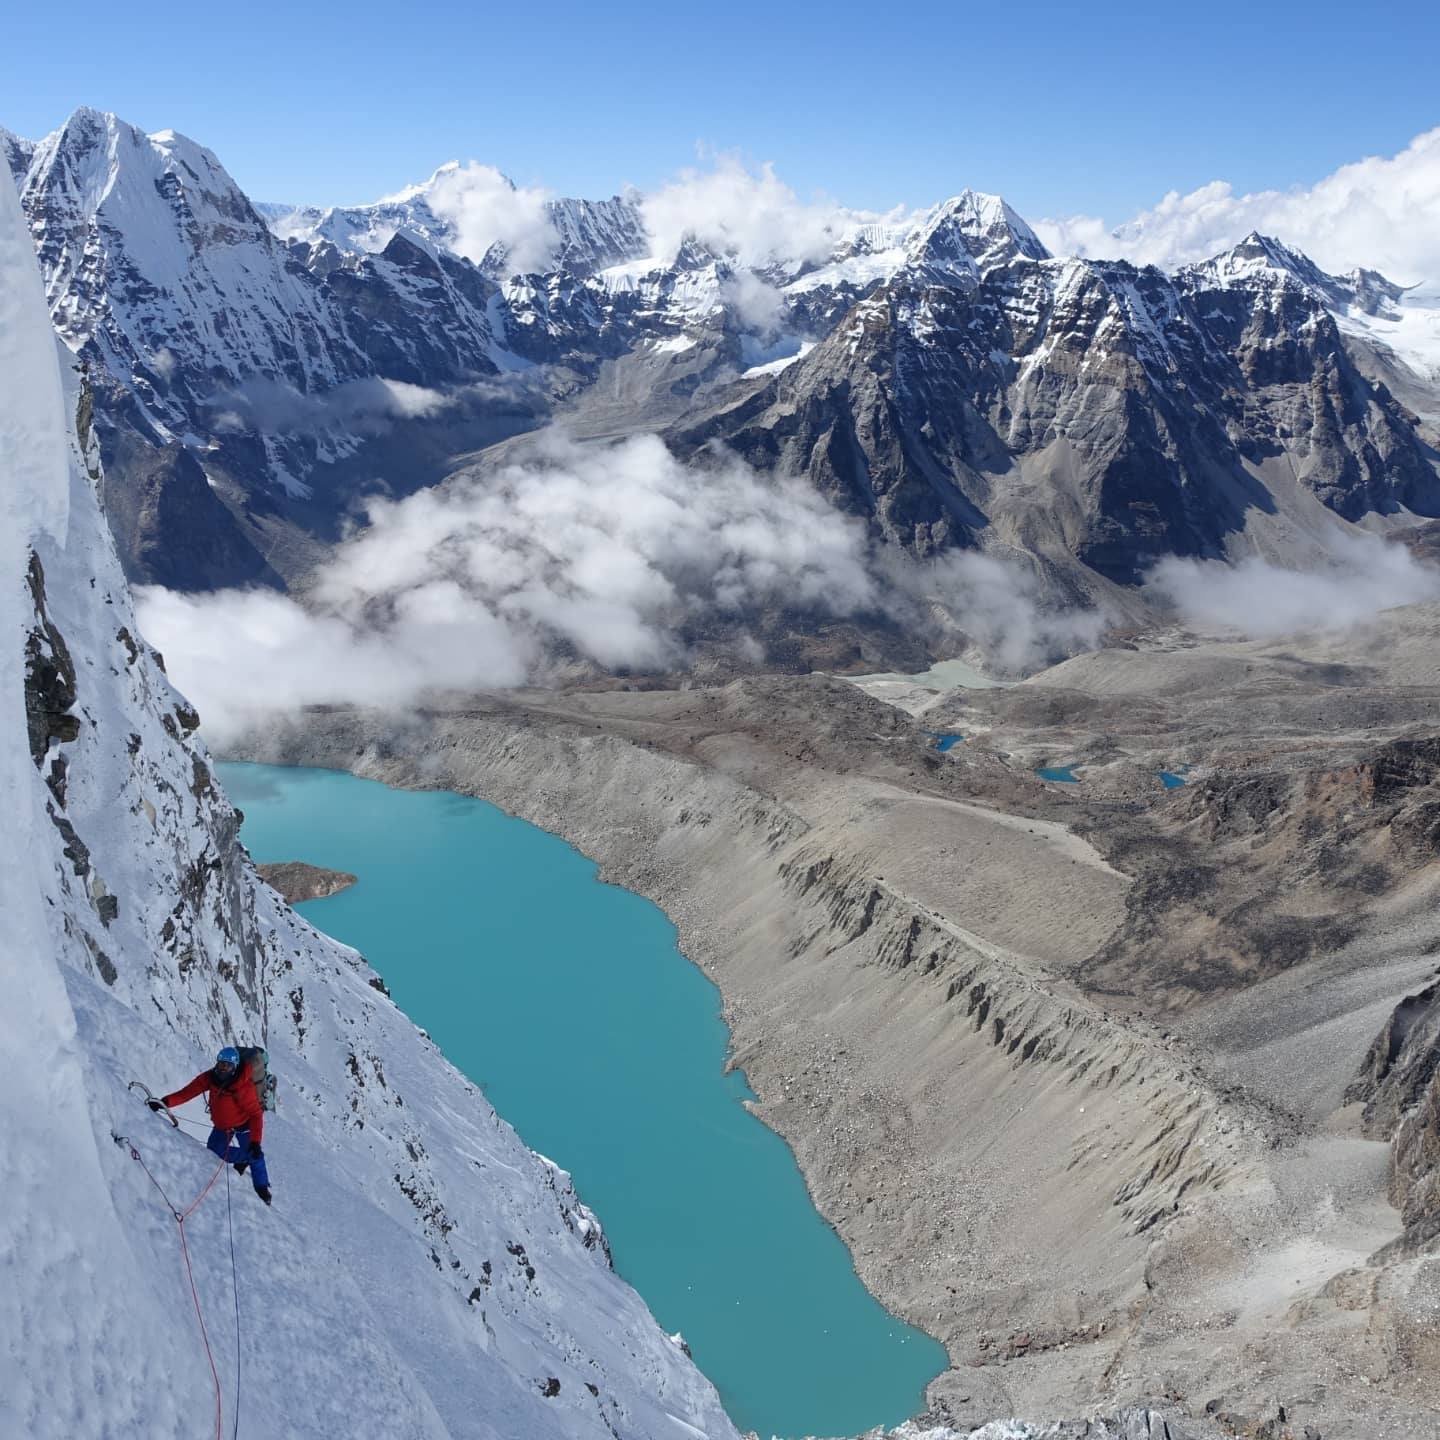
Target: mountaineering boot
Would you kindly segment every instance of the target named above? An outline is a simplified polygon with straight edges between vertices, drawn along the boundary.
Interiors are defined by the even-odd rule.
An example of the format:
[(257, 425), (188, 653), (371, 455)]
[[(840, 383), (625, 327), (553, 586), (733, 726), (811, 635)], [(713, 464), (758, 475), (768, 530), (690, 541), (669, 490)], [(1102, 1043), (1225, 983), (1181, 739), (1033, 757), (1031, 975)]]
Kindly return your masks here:
[(248, 1161), (235, 1162), (234, 1168), (237, 1175), (243, 1175), (248, 1167), (249, 1163)]
[(269, 1207), (272, 1202), (272, 1192), (268, 1186), (255, 1185), (255, 1192), (260, 1199)]

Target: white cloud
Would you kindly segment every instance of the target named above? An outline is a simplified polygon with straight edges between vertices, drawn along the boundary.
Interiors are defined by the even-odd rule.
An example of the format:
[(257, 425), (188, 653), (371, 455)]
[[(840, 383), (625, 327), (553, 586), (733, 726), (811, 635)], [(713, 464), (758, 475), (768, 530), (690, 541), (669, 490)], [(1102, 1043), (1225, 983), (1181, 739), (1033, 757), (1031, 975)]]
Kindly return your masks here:
[(702, 621), (710, 635), (730, 634), (737, 657), (756, 663), (755, 618), (785, 610), (841, 617), (883, 614), (937, 636), (964, 632), (1015, 669), (1092, 642), (1100, 617), (1047, 616), (1024, 573), (988, 556), (962, 554), (916, 568), (875, 549), (862, 522), (840, 513), (803, 480), (761, 475), (731, 455), (715, 454), (693, 467), (681, 465), (653, 435), (583, 447), (551, 432), (538, 438), (526, 457), (461, 484), (370, 505), (370, 527), (347, 542), (316, 575), (304, 601), (257, 591), (183, 596), (156, 589), (141, 591), (141, 626), (166, 655), (171, 673), (221, 739), (264, 715), (319, 702), (401, 707), (428, 688), (502, 687), (548, 676), (570, 656), (606, 669), (684, 670), (690, 660), (686, 629)]
[(432, 418), (454, 404), (466, 393), (466, 386), (444, 392), (395, 380), (375, 377), (346, 382), (324, 391), (306, 395), (285, 382), (257, 376), (232, 390), (216, 395), (213, 402), (218, 408), (211, 421), (217, 431), (265, 433), (269, 434), (376, 433), (386, 430), (394, 419)]
[(397, 380), (381, 379), (379, 383), (388, 395), (390, 411), (395, 415), (404, 418), (430, 418), (453, 403), (453, 396), (443, 392)]
[(1157, 204), (1114, 229), (1098, 218), (1084, 215), (1038, 222), (1034, 228), (1053, 253), (1126, 259), (1168, 268), (1209, 257), (1235, 244), (1253, 229), (1274, 236), (1307, 254), (1325, 269), (1337, 274), (1359, 267), (1377, 269), (1404, 285), (1440, 280), (1440, 127), (1417, 136), (1403, 151), (1391, 157), (1369, 157), (1344, 166), (1312, 186), (1237, 194), (1229, 183), (1217, 180), (1188, 193), (1170, 192)]
[(864, 217), (829, 201), (803, 202), (768, 162), (753, 172), (735, 155), (721, 154), (708, 171), (687, 170), (669, 184), (641, 200), (642, 217), (652, 239), (656, 261), (669, 264), (687, 236), (693, 236), (703, 245), (744, 265), (762, 267), (773, 262), (824, 258), (832, 251), (838, 239)]
[(1057, 609), (1043, 598), (1044, 588), (1040, 575), (1019, 561), (1007, 561), (984, 553), (965, 551), (942, 555), (917, 568), (906, 567), (893, 573), (896, 589), (921, 605), (937, 607), (950, 625), (978, 647), (1001, 674), (1021, 676), (1054, 661), (1096, 647), (1110, 619), (1103, 611), (1086, 608)]
[(442, 576), (456, 581), (521, 633), (549, 633), (605, 667), (675, 665), (684, 659), (675, 631), (698, 610), (729, 612), (784, 602), (843, 614), (875, 603), (876, 586), (865, 566), (859, 528), (801, 482), (763, 477), (729, 456), (697, 471), (679, 464), (655, 436), (640, 436), (616, 445), (581, 447), (552, 432), (539, 440), (530, 457), (463, 485), (371, 505), (370, 528), (345, 546), (310, 592), (322, 608), (353, 609), (358, 601), (397, 594)]
[(1307, 571), (1284, 570), (1252, 556), (1236, 564), (1172, 557), (1162, 560), (1147, 576), (1146, 590), (1175, 608), (1186, 623), (1202, 631), (1226, 630), (1255, 639), (1301, 632), (1346, 629), (1392, 607), (1440, 599), (1440, 572), (1416, 559), (1406, 547), (1363, 534), (1338, 533), (1329, 540), (1330, 563)]
[(362, 613), (307, 610), (292, 599), (266, 590), (185, 595), (150, 586), (137, 591), (139, 621), (147, 636), (164, 644), (168, 668), (206, 717), (208, 735), (221, 739), (266, 716), (313, 704), (344, 700), (383, 707), (401, 706), (429, 686), (468, 687), (519, 683), (529, 664), (518, 637), (455, 586), (434, 582), (397, 599), (383, 620), (373, 621)]
[(545, 206), (550, 192), (538, 187), (517, 187), (495, 167), (475, 163), (448, 165), (437, 172), (428, 189), (427, 200), (434, 213), (452, 227), (451, 249), (478, 264), (495, 245), (505, 249), (508, 273), (529, 273), (547, 268), (559, 241)]
[(722, 289), (722, 299), (732, 310), (748, 331), (763, 335), (774, 334), (785, 318), (785, 304), (781, 291), (750, 270), (741, 270), (735, 273)]

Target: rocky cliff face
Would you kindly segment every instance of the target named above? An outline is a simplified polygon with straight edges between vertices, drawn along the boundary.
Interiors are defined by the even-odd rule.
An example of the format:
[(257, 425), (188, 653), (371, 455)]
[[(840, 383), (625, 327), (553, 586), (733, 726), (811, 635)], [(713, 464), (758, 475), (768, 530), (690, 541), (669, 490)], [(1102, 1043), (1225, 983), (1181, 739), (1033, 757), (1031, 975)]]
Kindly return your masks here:
[(1051, 259), (1018, 232), (941, 222), (916, 236), (896, 273), (869, 292), (810, 353), (748, 396), (726, 395), (671, 434), (682, 449), (719, 438), (755, 463), (805, 472), (841, 506), (869, 518), (883, 537), (920, 556), (957, 546), (1011, 547), (1127, 585), (1161, 554), (1224, 556), (1246, 530), (1312, 499), (1347, 520), (1406, 508), (1427, 515), (1440, 506), (1440, 485), (1418, 425), (1383, 385), (1362, 377), (1326, 304), (1341, 284), (1268, 241), (1253, 237), (1231, 254), (1172, 276), (1122, 263)]

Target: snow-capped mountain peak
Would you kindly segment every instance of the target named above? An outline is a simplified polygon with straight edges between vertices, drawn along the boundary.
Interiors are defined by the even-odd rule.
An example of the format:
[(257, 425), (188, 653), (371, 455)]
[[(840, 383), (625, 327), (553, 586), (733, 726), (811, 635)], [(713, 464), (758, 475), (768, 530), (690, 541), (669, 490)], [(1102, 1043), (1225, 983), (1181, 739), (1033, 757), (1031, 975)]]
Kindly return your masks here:
[[(240, 383), (257, 374), (279, 377), (303, 389), (334, 381), (353, 369), (328, 331), (317, 295), (212, 152), (171, 130), (148, 136), (115, 116), (83, 107), (35, 148), (22, 197), (35, 241), (57, 330), (74, 351), (92, 345), (112, 374), (149, 376), (155, 420), (183, 424), (182, 412), (163, 393), (178, 386), (180, 402), (200, 403), (219, 385)], [(177, 378), (173, 385), (156, 384), (163, 371)]]
[(367, 205), (330, 207), (264, 205), (261, 209), (275, 234), (282, 240), (313, 244), (325, 240), (344, 254), (355, 255), (382, 253), (396, 234), (400, 234), (431, 254), (438, 248), (453, 248), (455, 233), (453, 223), (431, 209), (430, 198), (441, 179), (459, 169), (457, 162), (446, 162), (427, 179)]
[(1205, 261), (1183, 268), (1180, 275), (1203, 276), (1208, 283), (1220, 288), (1261, 282), (1294, 283), (1304, 287), (1339, 315), (1358, 314), (1394, 319), (1406, 289), (1376, 271), (1357, 268), (1341, 276), (1324, 271), (1305, 255), (1275, 238), (1252, 231), (1233, 247)]
[(1048, 252), (1028, 224), (1000, 197), (967, 190), (935, 207), (916, 228), (907, 245), (907, 260), (913, 265), (958, 276), (974, 275), (1022, 257), (1037, 260), (1048, 259)]

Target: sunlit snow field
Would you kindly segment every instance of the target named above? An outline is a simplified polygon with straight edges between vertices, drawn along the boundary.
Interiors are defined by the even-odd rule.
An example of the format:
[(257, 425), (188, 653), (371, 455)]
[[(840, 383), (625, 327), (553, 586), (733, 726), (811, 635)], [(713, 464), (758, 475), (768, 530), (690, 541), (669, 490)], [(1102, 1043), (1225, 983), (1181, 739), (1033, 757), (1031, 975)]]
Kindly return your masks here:
[[(925, 1385), (946, 1363), (940, 1345), (889, 1315), (859, 1283), (842, 1243), (816, 1213), (788, 1147), (744, 1108), (744, 1076), (722, 1072), (728, 1039), (714, 985), (678, 953), (673, 926), (654, 905), (628, 891), (596, 882), (596, 866), (564, 842), (481, 801), (442, 792), (404, 792), (329, 771), (224, 764), (222, 781), (246, 817), (242, 838), (258, 861), (296, 859), (353, 872), (360, 883), (339, 896), (300, 906), (315, 924), (361, 950), (386, 979), (396, 1000), (476, 1083), (529, 1144), (572, 1172), (582, 1198), (600, 1213), (618, 1270), (638, 1289), (665, 1328), (682, 1332), (737, 1423), (765, 1435), (850, 1434), (916, 1413)], [(267, 1149), (284, 1154), (284, 1114)]]

